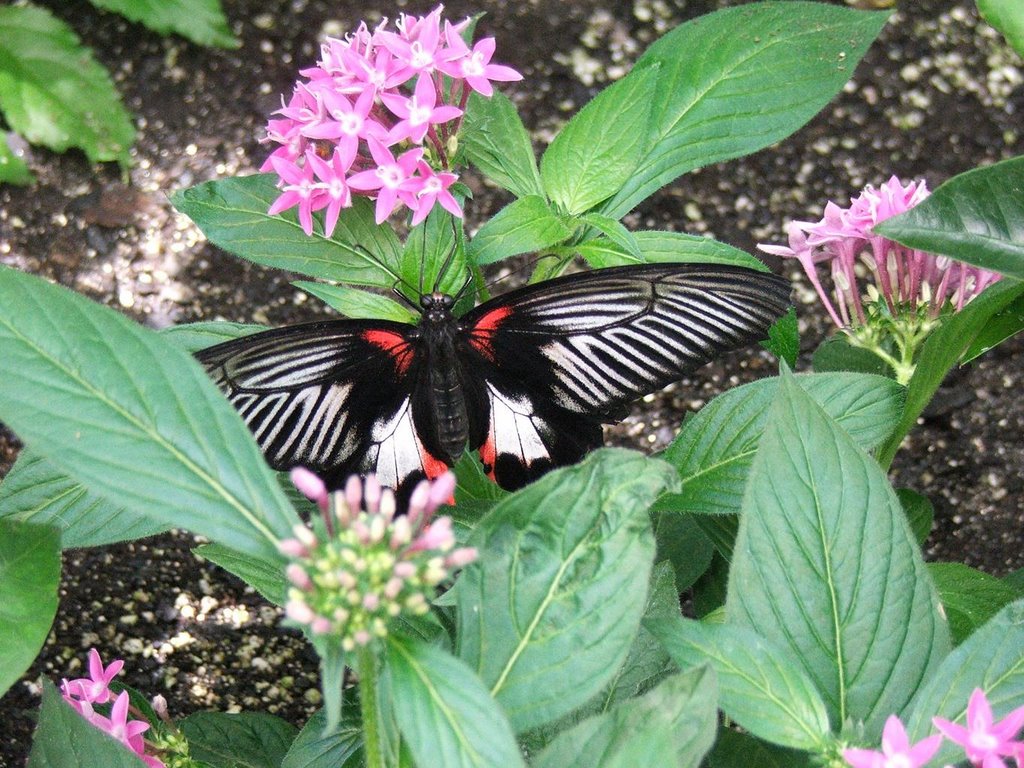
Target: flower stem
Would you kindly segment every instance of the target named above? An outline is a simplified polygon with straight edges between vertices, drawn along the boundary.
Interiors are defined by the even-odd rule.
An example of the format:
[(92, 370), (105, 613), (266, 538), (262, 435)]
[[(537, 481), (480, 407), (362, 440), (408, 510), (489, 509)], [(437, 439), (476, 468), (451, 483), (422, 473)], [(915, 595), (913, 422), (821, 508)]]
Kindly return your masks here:
[(359, 647), (357, 660), (359, 681), (360, 703), (364, 738), (365, 768), (385, 768), (385, 763), (381, 740), (381, 722), (378, 698), (378, 680), (376, 655), (369, 645)]

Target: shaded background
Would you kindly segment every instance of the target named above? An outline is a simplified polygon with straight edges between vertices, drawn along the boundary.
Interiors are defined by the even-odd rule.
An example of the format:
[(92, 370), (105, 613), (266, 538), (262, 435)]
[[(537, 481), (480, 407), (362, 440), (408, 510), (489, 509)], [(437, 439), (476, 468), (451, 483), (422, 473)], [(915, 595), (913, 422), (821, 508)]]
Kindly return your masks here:
[[(91, 167), (81, 154), (33, 150), (29, 163), (39, 182), (31, 188), (0, 187), (0, 262), (61, 282), (154, 328), (206, 318), (278, 324), (324, 316), (321, 306), (289, 285), (290, 275), (249, 265), (210, 246), (188, 219), (172, 211), (168, 193), (210, 179), (254, 172), (267, 153), (258, 142), (268, 115), (291, 90), (298, 68), (314, 63), (322, 34), (342, 35), (361, 18), (377, 21), (363, 5), (348, 2), (224, 0), (225, 10), (243, 45), (235, 51), (204, 49), (177, 38), (163, 38), (81, 1), (39, 0), (71, 25), (113, 75), (140, 132), (127, 184), (115, 166)], [(844, 204), (867, 183), (879, 184), (892, 175), (926, 178), (932, 188), (956, 173), (1019, 153), (1024, 67), (998, 34), (978, 19), (972, 2), (924, 0), (902, 3), (842, 94), (803, 130), (767, 151), (687, 175), (644, 203), (626, 219), (627, 226), (704, 233), (751, 252), (757, 242), (783, 241), (782, 228), (789, 219), (818, 219), (828, 198)], [(200, 709), (260, 709), (301, 724), (318, 702), (315, 658), (296, 634), (278, 629), (278, 613), (235, 579), (191, 556), (192, 537), (172, 534), (116, 547), (65, 553), (60, 613), (46, 647), (29, 673), (0, 702), (0, 766), (23, 765), (38, 702), (38, 677), (75, 677), (90, 645), (127, 660), (125, 681), (151, 694), (165, 694), (174, 716)], [(928, 495), (936, 507), (936, 525), (926, 547), (927, 558), (964, 561), (999, 576), (1024, 565), (1021, 526), (1024, 514), (1021, 378), (1017, 339), (952, 375), (894, 463), (894, 481)], [(648, 44), (678, 23), (732, 3), (641, 0), (631, 3), (533, 1), (506, 5), (449, 3), (449, 19), (486, 9), (478, 31), (498, 38), (497, 60), (519, 69), (526, 78), (502, 89), (516, 101), (539, 149), (601, 87), (624, 74)], [(667, 445), (685, 415), (725, 388), (773, 372), (775, 363), (764, 353), (751, 350), (730, 356), (635, 407), (630, 419), (608, 431), (609, 442), (650, 450)], [(827, 330), (824, 313), (794, 266), (769, 259), (774, 268), (795, 280), (803, 335), (801, 368)], [(466, 176), (476, 196), (466, 211), (470, 232), (509, 200), (505, 194)], [(17, 456), (18, 441), (0, 427), (0, 477)], [(379, 12), (425, 13), (431, 3), (398, 3)]]

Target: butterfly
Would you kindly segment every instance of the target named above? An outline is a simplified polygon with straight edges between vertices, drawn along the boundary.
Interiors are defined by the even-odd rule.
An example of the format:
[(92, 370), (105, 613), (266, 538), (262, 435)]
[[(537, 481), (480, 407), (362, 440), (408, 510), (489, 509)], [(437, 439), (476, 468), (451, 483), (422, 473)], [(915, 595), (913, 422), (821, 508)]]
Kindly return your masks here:
[(453, 465), (467, 447), (477, 452), (485, 472), (506, 490), (521, 487), (553, 467), (574, 463), (602, 442), (602, 424), (623, 419), (631, 402), (676, 380), (722, 353), (766, 337), (768, 328), (789, 306), (790, 286), (782, 277), (741, 267), (713, 264), (646, 264), (592, 270), (518, 288), (481, 304), (460, 317), (454, 316), (455, 297), (435, 290), (420, 297), (421, 319), (415, 324), (381, 320), (339, 319), (289, 326), (250, 335), (202, 350), (196, 355), (248, 425), (272, 468), (308, 467), (332, 487), (340, 486), (350, 474), (375, 473), (383, 485), (403, 489), (424, 477), (433, 478)]

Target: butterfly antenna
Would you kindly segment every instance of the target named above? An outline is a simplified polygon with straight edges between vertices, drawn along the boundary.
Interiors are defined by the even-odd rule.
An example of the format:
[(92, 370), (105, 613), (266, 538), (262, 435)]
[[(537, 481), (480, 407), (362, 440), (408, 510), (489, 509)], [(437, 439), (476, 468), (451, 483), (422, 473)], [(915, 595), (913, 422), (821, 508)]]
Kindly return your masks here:
[(437, 274), (433, 288), (433, 292), (437, 292), (444, 277), (452, 263), (459, 246), (459, 230), (455, 223), (455, 217), (452, 215), (451, 220), (453, 235), (453, 245), (441, 266)]
[(353, 244), (352, 248), (358, 252), (368, 260), (375, 263), (384, 271), (388, 273), (395, 278), (395, 282), (392, 287), (392, 291), (408, 305), (418, 312), (421, 308), (399, 289), (399, 286), (403, 286), (411, 292), (415, 292), (417, 296), (422, 295), (422, 285), (419, 291), (416, 291), (413, 286), (406, 282), (401, 275), (395, 272), (381, 260), (360, 244)]

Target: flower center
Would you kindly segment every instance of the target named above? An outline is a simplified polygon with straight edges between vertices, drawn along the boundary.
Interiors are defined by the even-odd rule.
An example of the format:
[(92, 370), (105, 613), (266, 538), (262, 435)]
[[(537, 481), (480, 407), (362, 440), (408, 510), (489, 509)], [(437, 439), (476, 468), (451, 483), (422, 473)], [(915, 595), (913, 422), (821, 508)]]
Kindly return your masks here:
[(481, 76), (484, 72), (484, 66), (482, 62), (482, 54), (478, 52), (474, 52), (466, 59), (462, 63), (462, 68), (463, 74), (467, 77), (474, 77)]
[(417, 69), (425, 69), (432, 66), (434, 61), (433, 53), (423, 47), (419, 41), (415, 41), (410, 45), (411, 51), (410, 64)]
[(384, 186), (390, 189), (394, 189), (398, 187), (405, 178), (398, 165), (389, 165), (381, 166), (376, 170), (376, 174), (382, 182)]

